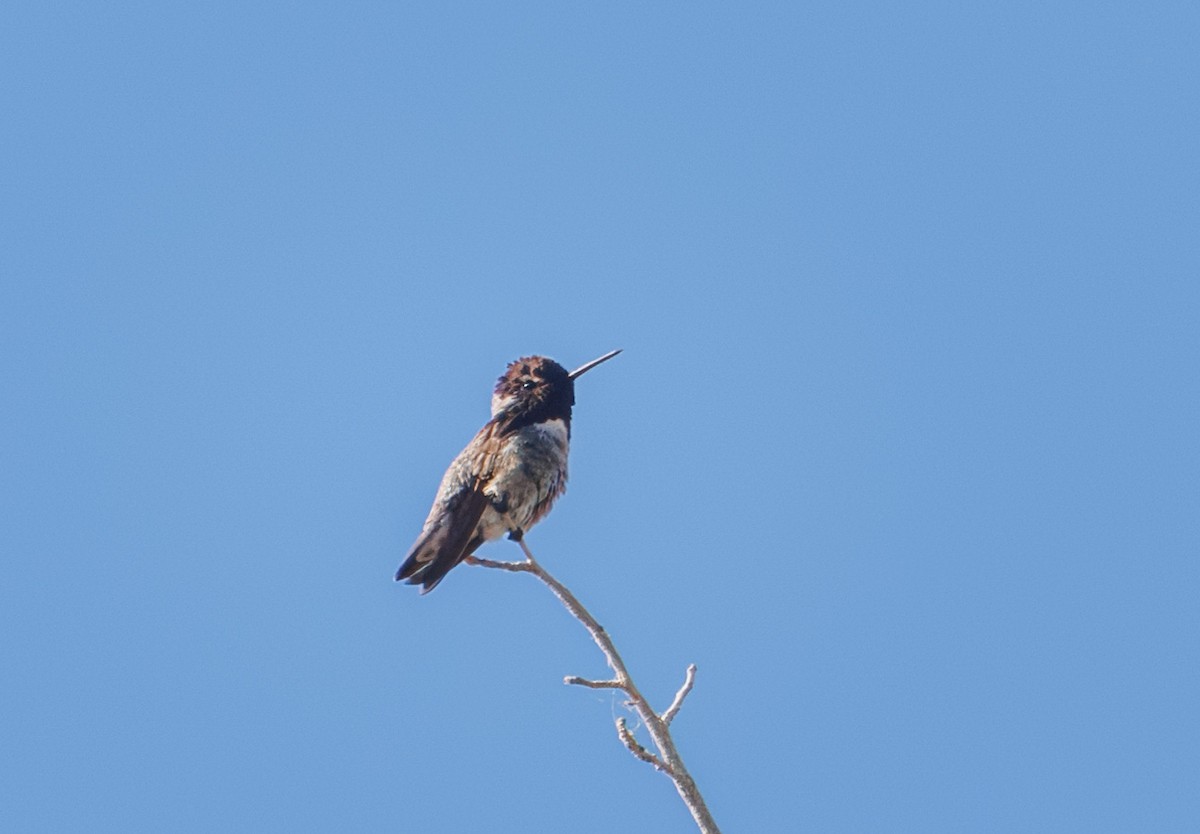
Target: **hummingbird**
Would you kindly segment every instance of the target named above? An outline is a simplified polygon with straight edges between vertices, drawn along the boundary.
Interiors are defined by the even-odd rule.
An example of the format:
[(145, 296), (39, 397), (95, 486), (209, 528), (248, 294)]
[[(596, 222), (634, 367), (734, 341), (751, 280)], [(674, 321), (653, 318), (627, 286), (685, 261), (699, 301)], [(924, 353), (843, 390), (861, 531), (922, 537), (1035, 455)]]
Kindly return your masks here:
[(420, 534), (394, 578), (422, 587), (422, 595), (436, 587), (449, 571), (473, 553), (483, 542), (495, 540), (506, 534), (516, 542), (550, 510), (555, 500), (565, 491), (568, 471), (567, 465), (575, 380), (582, 374), (622, 352), (618, 348), (569, 372), (554, 360), (541, 356), (522, 357), (510, 363), (498, 380), (491, 399), (491, 418), (448, 467)]

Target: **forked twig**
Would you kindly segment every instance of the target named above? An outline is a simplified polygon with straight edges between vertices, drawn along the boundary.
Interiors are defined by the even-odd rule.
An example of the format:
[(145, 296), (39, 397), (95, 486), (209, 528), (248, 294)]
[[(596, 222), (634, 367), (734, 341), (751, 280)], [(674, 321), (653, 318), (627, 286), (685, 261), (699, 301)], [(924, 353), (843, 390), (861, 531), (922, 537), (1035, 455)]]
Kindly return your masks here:
[(575, 618), (581, 622), (604, 655), (614, 675), (611, 680), (598, 681), (576, 676), (564, 677), (564, 683), (596, 689), (616, 689), (625, 693), (631, 706), (644, 724), (658, 752), (651, 752), (639, 743), (623, 718), (617, 719), (616, 725), (619, 738), (635, 757), (654, 766), (670, 778), (693, 817), (702, 834), (721, 834), (699, 790), (686, 768), (671, 736), (669, 725), (679, 712), (685, 699), (694, 686), (696, 668), (694, 664), (689, 666), (684, 683), (665, 712), (659, 715), (637, 688), (609, 635), (572, 593), (538, 563), (522, 537), (517, 540), (526, 558), (524, 562), (499, 561), (470, 557), (466, 560), (469, 564), (512, 572), (530, 572), (545, 584)]

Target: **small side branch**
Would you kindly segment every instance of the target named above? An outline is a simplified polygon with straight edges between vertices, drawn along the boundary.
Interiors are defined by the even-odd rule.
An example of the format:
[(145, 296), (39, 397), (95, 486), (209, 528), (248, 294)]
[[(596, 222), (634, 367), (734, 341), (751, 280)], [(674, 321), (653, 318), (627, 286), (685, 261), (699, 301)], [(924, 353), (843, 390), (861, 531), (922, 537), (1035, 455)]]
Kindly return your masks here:
[(616, 680), (595, 681), (577, 676), (565, 676), (563, 682), (567, 685), (577, 685), (595, 689), (623, 689), (622, 684)]
[(647, 750), (641, 745), (628, 727), (624, 716), (616, 719), (616, 726), (619, 738), (635, 757), (654, 766), (659, 770), (673, 777), (673, 772), (659, 757)]
[(685, 680), (683, 684), (675, 696), (671, 704), (665, 712), (661, 716), (664, 723), (669, 725), (680, 710), (686, 697), (691, 691), (694, 685), (697, 668), (695, 664), (690, 664), (686, 671)]

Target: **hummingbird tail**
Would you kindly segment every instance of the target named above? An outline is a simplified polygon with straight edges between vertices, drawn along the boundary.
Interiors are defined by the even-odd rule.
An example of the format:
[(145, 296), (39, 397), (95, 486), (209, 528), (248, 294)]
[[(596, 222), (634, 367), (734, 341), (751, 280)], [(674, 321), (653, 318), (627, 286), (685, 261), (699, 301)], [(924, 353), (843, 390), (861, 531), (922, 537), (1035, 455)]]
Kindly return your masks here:
[(421, 595), (433, 590), (451, 570), (477, 549), (484, 539), (477, 535), (455, 547), (442, 536), (436, 536), (436, 530), (430, 535), (420, 537), (395, 575), (395, 581), (403, 581), (411, 585), (422, 585)]
[(490, 500), (480, 489), (470, 489), (456, 494), (440, 512), (432, 513), (425, 529), (414, 544), (395, 576), (396, 581), (405, 581), (410, 584), (423, 586), (421, 594), (428, 593), (443, 579), (448, 572), (480, 546), (483, 538), (478, 528), (481, 517)]

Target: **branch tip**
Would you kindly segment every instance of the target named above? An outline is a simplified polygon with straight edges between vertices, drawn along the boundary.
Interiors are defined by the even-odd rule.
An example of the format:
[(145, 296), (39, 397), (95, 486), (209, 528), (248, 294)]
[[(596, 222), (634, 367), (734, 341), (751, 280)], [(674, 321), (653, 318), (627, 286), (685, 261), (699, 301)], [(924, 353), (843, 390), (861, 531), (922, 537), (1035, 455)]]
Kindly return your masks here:
[(664, 723), (669, 725), (678, 713), (682, 707), (684, 700), (694, 687), (695, 677), (697, 668), (694, 663), (689, 665), (686, 671), (685, 680), (669, 707), (661, 716)]

